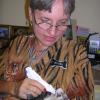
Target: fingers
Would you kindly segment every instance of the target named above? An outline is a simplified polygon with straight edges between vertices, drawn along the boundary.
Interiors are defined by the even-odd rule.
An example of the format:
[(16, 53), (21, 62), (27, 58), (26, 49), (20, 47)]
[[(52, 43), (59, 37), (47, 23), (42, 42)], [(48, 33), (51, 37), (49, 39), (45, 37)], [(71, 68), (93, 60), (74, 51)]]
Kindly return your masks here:
[(34, 87), (38, 90), (41, 91), (45, 90), (44, 89), (44, 86), (38, 82), (34, 80), (30, 80), (30, 83), (29, 84), (31, 88)]
[(44, 90), (40, 90), (38, 87), (31, 85), (27, 88), (27, 93), (30, 94), (31, 94), (35, 97), (41, 94), (41, 92), (45, 91)]
[(27, 99), (27, 95), (30, 94), (34, 97), (38, 96), (39, 95), (43, 92), (45, 91), (45, 89), (43, 85), (42, 85), (38, 82), (34, 80), (32, 80), (28, 78), (26, 78), (23, 82), (21, 86), (20, 87), (19, 92), (19, 96), (24, 99)]

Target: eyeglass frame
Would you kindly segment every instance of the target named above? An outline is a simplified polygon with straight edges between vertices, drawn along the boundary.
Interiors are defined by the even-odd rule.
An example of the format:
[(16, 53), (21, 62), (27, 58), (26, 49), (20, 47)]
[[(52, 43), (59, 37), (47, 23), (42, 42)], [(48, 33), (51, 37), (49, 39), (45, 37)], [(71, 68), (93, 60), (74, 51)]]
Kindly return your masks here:
[(68, 20), (68, 22), (69, 24), (65, 25), (63, 25), (61, 26), (66, 26), (65, 30), (59, 30), (57, 27), (60, 26), (62, 25), (59, 25), (52, 25), (52, 24), (44, 22), (42, 22), (51, 26), (46, 29), (42, 28), (39, 24), (43, 24), (41, 23), (37, 23), (35, 16), (34, 14), (34, 21), (37, 26), (44, 30), (48, 30), (52, 28), (52, 27), (56, 27), (56, 29), (58, 31), (66, 31), (68, 27), (68, 25), (70, 25), (70, 17)]

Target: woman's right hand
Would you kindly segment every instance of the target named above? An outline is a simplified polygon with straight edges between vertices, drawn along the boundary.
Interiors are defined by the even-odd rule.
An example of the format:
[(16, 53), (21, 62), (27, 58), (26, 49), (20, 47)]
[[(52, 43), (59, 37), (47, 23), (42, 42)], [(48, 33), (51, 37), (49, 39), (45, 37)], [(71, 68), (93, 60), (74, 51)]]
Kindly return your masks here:
[(19, 89), (19, 94), (18, 94), (20, 98), (27, 99), (28, 94), (30, 94), (34, 97), (36, 97), (41, 94), (41, 93), (46, 91), (44, 86), (35, 80), (34, 80), (28, 78), (24, 79), (24, 80), (22, 84)]

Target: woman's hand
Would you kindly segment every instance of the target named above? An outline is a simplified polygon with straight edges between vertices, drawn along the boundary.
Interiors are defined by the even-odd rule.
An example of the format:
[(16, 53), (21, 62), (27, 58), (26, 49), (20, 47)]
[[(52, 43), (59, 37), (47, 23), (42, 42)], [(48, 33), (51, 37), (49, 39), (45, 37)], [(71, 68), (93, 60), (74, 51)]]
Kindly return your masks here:
[(34, 97), (36, 97), (42, 93), (43, 92), (45, 92), (45, 87), (38, 82), (34, 80), (27, 78), (23, 81), (23, 82), (19, 89), (19, 97), (24, 98), (22, 99), (27, 99), (27, 95), (30, 94)]

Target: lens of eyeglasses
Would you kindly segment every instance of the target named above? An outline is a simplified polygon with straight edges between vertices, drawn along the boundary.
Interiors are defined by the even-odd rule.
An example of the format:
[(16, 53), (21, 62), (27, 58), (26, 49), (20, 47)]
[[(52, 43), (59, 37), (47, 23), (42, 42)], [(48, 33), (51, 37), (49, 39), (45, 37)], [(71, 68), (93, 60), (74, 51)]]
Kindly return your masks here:
[(49, 23), (41, 23), (37, 25), (39, 26), (39, 27), (45, 30), (47, 30), (52, 27), (51, 26)]
[[(52, 27), (52, 25), (48, 23), (42, 23), (38, 24), (39, 27), (45, 30), (51, 29)], [(57, 27), (56, 25), (56, 30), (61, 31), (65, 31), (67, 29), (67, 25), (58, 25)]]
[(59, 25), (58, 27), (57, 25), (57, 30), (60, 31), (65, 31), (67, 29), (67, 25)]

